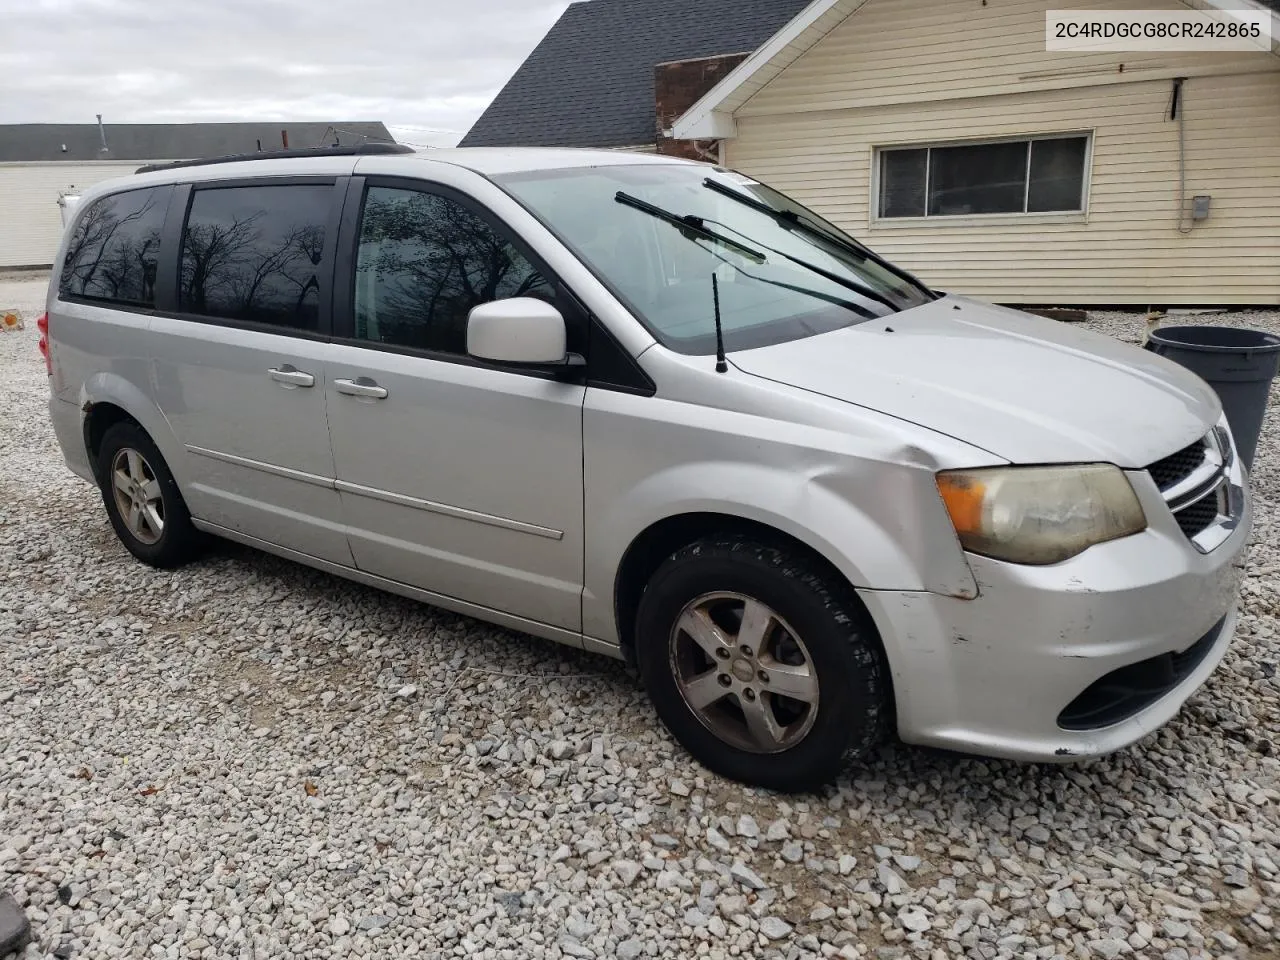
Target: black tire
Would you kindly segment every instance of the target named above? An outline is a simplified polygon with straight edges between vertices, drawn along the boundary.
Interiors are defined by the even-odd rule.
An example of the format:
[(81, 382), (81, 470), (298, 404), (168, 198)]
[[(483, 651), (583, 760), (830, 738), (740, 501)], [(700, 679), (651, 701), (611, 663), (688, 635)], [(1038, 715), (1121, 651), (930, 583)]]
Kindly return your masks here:
[[(197, 554), (202, 543), (202, 537), (192, 524), (188, 510), (166, 462), (147, 433), (134, 422), (120, 422), (107, 429), (98, 452), (98, 473), (100, 489), (111, 525), (123, 545), (140, 561), (156, 568), (173, 568), (185, 563)], [(144, 466), (144, 474), (158, 483), (160, 509), (156, 512), (162, 520), (162, 528), (154, 542), (148, 542), (149, 536), (133, 532), (117, 498), (112, 476), (118, 457), (126, 457), (130, 450), (141, 456)]]
[[(810, 791), (832, 781), (849, 761), (865, 756), (882, 740), (888, 727), (891, 695), (876, 629), (850, 587), (813, 561), (778, 546), (732, 535), (707, 538), (679, 550), (661, 565), (642, 594), (636, 621), (636, 655), (642, 678), (659, 716), (674, 736), (704, 767), (737, 781), (781, 791)], [(675, 625), (687, 605), (726, 592), (743, 595), (766, 605), (801, 642), (803, 662), (817, 682), (816, 706), (801, 711), (809, 729), (789, 747), (765, 753), (744, 749), (714, 731), (709, 723), (724, 725), (724, 720), (704, 721), (681, 693)], [(741, 676), (742, 690), (707, 709), (732, 724), (740, 714), (745, 725), (742, 696), (759, 697)], [(700, 670), (727, 670), (718, 680), (733, 682), (726, 659), (723, 668), (710, 656)], [(803, 705), (769, 696), (770, 712)], [(679, 641), (687, 647), (690, 634)]]

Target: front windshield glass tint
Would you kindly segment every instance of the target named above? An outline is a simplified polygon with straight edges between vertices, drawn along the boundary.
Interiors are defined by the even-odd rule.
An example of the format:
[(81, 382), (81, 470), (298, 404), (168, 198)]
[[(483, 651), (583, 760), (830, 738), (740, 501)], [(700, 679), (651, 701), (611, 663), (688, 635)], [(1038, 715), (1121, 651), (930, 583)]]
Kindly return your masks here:
[[(916, 306), (933, 298), (925, 287), (859, 251), (855, 242), (781, 194), (750, 179), (704, 166), (645, 164), (530, 172), (497, 177), (498, 182), (554, 231), (639, 318), (662, 344), (689, 355), (715, 352), (713, 274), (717, 277), (726, 349), (747, 349), (826, 332)], [(708, 178), (744, 197), (799, 217), (800, 222), (780, 218), (716, 191), (705, 183)]]

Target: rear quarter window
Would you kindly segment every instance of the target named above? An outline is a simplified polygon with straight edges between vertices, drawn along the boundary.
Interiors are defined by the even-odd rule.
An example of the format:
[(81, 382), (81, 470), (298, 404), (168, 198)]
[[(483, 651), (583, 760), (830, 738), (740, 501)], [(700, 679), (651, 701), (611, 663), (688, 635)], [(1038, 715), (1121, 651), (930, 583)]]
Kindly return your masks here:
[(113, 194), (93, 202), (76, 222), (61, 272), (59, 292), (61, 296), (152, 308), (155, 303), (155, 284), (160, 254), (160, 236), (172, 187), (162, 186)]

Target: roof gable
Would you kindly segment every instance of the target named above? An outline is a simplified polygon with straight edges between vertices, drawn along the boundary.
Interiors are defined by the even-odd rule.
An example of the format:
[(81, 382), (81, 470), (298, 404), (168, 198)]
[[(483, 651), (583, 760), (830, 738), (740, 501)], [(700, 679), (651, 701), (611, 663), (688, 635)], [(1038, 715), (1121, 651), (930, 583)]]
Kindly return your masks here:
[(133, 124), (103, 124), (108, 148), (104, 153), (98, 124), (0, 124), (0, 162), (151, 161), (209, 158), (256, 151), (260, 141), (262, 150), (281, 149), (281, 130), (288, 130), (290, 148), (335, 144), (350, 145), (365, 142), (395, 142), (382, 122), (353, 121), (317, 122), (279, 122), (249, 123)]
[[(673, 136), (680, 139), (733, 137), (736, 133), (734, 113), (784, 71), (866, 5), (869, 0), (814, 0), (808, 6), (759, 47), (755, 52), (689, 109), (673, 126)], [(1272, 11), (1273, 30), (1272, 54), (1280, 53), (1280, 0), (1180, 0), (1185, 6), (1202, 9), (1247, 9)]]
[(533, 51), (463, 139), (462, 146), (535, 146), (622, 147), (655, 142), (654, 67), (659, 63), (752, 51), (805, 6), (805, 0), (589, 0), (572, 4)]

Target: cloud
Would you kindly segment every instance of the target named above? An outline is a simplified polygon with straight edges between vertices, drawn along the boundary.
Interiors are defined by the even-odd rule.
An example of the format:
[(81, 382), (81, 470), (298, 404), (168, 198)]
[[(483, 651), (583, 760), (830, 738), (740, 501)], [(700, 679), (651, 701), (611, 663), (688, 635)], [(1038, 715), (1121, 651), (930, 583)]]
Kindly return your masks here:
[(470, 4), (437, 0), (204, 0), (0, 0), (0, 16), (5, 42), (0, 48), (0, 122), (93, 122), (97, 112), (108, 122), (156, 122), (286, 120), (382, 120), (404, 141), (425, 144), (453, 143), (462, 135), (567, 6), (566, 0), (475, 0)]

